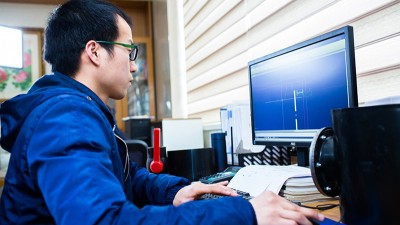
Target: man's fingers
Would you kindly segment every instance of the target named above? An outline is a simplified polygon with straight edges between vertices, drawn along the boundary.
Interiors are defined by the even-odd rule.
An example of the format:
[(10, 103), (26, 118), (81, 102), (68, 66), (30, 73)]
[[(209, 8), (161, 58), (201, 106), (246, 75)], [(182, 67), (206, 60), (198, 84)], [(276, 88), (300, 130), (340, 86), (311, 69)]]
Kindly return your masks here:
[(320, 221), (324, 220), (324, 216), (320, 213), (319, 214), (316, 210), (304, 208), (302, 207), (300, 207), (300, 212), (306, 216), (308, 218)]
[(200, 184), (196, 185), (196, 189), (199, 189), (195, 192), (200, 193), (206, 193), (217, 194), (233, 196), (237, 196), (237, 195), (236, 191), (235, 191), (230, 188), (226, 186), (228, 182), (226, 181), (222, 181), (224, 182), (221, 182), (213, 184), (206, 184), (198, 183)]
[(324, 218), (324, 216), (316, 211), (316, 210), (306, 208), (296, 205), (295, 204), (288, 201), (286, 201), (290, 204), (282, 204), (282, 208), (293, 211), (297, 212), (303, 215), (309, 219), (313, 219), (318, 221), (322, 221)]
[(295, 221), (298, 223), (296, 224), (308, 225), (312, 225), (311, 221), (304, 215), (299, 212), (300, 211), (286, 210), (282, 209), (280, 213), (280, 215), (281, 217), (289, 220)]
[(227, 186), (229, 182), (227, 181), (222, 181), (215, 184), (218, 184), (222, 185)]

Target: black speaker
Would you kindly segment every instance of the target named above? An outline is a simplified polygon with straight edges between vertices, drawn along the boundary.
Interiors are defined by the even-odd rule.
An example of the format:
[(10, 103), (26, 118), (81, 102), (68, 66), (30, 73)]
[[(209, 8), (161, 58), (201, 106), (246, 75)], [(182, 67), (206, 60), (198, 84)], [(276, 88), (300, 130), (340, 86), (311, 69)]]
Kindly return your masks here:
[(167, 152), (168, 169), (170, 174), (178, 176), (185, 177), (192, 181), (198, 181), (201, 177), (209, 175), (216, 173), (216, 167), (214, 154), (214, 150), (211, 148), (201, 148), (197, 149), (177, 150)]
[(393, 225), (399, 224), (398, 208), (396, 206), (400, 201), (400, 193), (398, 189), (400, 185), (400, 144), (399, 140), (400, 128), (400, 105), (382, 105), (368, 107), (337, 109), (332, 111), (333, 128), (325, 128), (320, 130), (310, 146), (310, 167), (315, 184), (321, 193), (330, 196), (340, 195), (341, 215), (345, 224), (360, 225), (374, 225), (378, 224)]
[(227, 168), (227, 162), (226, 143), (225, 136), (226, 136), (224, 132), (219, 132), (221, 133), (212, 133), (211, 136), (211, 143), (213, 150), (214, 148), (216, 163), (218, 172), (221, 172)]

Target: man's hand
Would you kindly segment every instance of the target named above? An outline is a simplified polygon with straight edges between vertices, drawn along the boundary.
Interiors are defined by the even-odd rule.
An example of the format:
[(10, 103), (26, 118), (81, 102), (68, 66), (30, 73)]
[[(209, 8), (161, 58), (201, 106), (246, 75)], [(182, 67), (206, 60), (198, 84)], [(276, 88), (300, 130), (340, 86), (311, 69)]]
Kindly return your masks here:
[(206, 184), (199, 182), (193, 182), (192, 184), (185, 187), (179, 190), (176, 195), (173, 201), (173, 206), (177, 206), (186, 202), (191, 201), (197, 199), (202, 195), (208, 193), (221, 195), (232, 196), (237, 196), (237, 195), (236, 191), (232, 190), (231, 188), (227, 187), (228, 181), (223, 181), (223, 182), (212, 184)]
[(308, 219), (313, 219), (317, 221), (322, 221), (324, 218), (324, 216), (316, 211), (311, 209), (304, 208), (294, 204), (287, 200), (269, 191), (265, 191), (260, 195), (250, 200), (250, 202), (254, 208), (257, 219), (258, 225), (271, 224), (278, 224), (282, 225), (289, 224), (296, 224), (309, 225), (313, 224)]

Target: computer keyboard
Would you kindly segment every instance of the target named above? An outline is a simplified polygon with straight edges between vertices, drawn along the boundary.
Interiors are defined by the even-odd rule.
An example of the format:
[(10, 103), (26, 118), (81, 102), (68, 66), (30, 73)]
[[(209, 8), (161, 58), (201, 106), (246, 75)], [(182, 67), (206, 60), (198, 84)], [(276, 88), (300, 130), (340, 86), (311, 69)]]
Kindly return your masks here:
[[(218, 198), (229, 197), (224, 195), (210, 194), (208, 193), (203, 195), (200, 198), (200, 200), (210, 199), (214, 199)], [(247, 200), (249, 200), (253, 198), (249, 193), (243, 191), (232, 189), (235, 190), (237, 192), (238, 196), (239, 196)]]

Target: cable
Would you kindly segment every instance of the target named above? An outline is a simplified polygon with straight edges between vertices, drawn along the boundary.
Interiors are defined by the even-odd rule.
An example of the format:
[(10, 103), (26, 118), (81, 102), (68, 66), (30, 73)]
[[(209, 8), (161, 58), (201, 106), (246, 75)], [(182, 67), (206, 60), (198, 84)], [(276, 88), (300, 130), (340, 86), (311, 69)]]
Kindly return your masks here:
[(323, 204), (315, 206), (316, 207), (304, 205), (300, 203), (299, 207), (300, 206), (305, 208), (316, 209), (322, 211), (334, 208), (339, 206), (339, 204)]
[(293, 203), (297, 205), (305, 208), (316, 209), (321, 211), (330, 209), (340, 206), (340, 204), (322, 204), (314, 206), (309, 206), (305, 205), (298, 201), (290, 201)]

